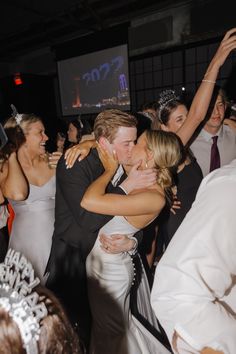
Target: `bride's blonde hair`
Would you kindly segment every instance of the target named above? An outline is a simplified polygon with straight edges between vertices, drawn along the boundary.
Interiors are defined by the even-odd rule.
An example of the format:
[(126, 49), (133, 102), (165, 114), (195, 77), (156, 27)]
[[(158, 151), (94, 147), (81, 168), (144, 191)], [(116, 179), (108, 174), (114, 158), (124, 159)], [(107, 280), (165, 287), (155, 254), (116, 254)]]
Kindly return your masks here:
[(147, 144), (148, 149), (153, 153), (153, 157), (156, 170), (157, 168), (157, 183), (169, 194), (171, 186), (173, 186), (174, 176), (177, 172), (177, 169), (180, 163), (182, 162), (184, 153), (184, 148), (182, 142), (178, 136), (174, 133), (160, 130), (148, 130), (144, 133), (146, 134)]

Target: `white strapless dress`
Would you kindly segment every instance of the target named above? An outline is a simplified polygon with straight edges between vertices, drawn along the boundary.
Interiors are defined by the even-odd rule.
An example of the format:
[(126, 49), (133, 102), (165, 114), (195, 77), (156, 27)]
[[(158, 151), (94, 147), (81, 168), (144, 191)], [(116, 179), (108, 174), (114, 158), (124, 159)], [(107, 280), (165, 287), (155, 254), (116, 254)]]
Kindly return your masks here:
[[(131, 314), (130, 307), (130, 292), (134, 276), (134, 269), (131, 256), (127, 253), (113, 254), (107, 254), (100, 248), (99, 236), (95, 244), (86, 261), (86, 268), (88, 280), (88, 291), (93, 321), (92, 328), (92, 336), (90, 353), (95, 354), (164, 354), (171, 353)], [(150, 304), (150, 291), (145, 272), (143, 269), (142, 280), (138, 292), (138, 307), (140, 312), (149, 322), (154, 327), (158, 329), (156, 318)], [(121, 216), (116, 216), (100, 229), (99, 234), (103, 233), (112, 237), (112, 234), (120, 234), (133, 235), (139, 230), (129, 224), (125, 218)]]
[(44, 284), (44, 278), (43, 274), (45, 270), (51, 248), (52, 238), (54, 227), (55, 194), (56, 187), (55, 186), (55, 176), (42, 186), (39, 187), (31, 184), (29, 186), (29, 195), (27, 199), (23, 201), (15, 201), (9, 200), (13, 208), (15, 215), (10, 236), (9, 247), (21, 252), (27, 257), (34, 267), (36, 274)]

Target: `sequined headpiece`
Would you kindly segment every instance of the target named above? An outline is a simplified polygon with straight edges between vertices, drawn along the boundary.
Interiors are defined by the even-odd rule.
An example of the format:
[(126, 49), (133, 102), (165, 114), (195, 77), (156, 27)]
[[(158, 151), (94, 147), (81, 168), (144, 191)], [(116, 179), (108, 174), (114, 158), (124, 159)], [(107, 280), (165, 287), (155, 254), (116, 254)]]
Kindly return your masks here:
[(9, 249), (4, 262), (0, 264), (0, 307), (4, 308), (4, 309), (18, 326), (21, 336), (23, 344), (27, 354), (38, 354), (38, 347), (37, 342), (39, 338), (40, 330), (40, 322), (47, 314), (47, 310), (45, 305), (43, 302), (39, 303), (39, 297), (38, 293), (32, 291), (35, 286), (39, 284), (39, 278), (35, 277), (34, 270), (30, 262), (19, 252)]
[(14, 117), (16, 121), (17, 125), (20, 125), (21, 119), (22, 121), (23, 114), (19, 114), (16, 108), (13, 104), (9, 105), (11, 106), (12, 112), (12, 117)]
[(77, 121), (78, 119), (79, 125), (80, 123), (80, 127), (82, 130), (84, 126), (80, 117), (80, 116), (79, 114)]
[(161, 122), (161, 113), (162, 111), (166, 106), (169, 102), (180, 99), (179, 96), (176, 96), (175, 91), (170, 89), (166, 90), (164, 90), (164, 91), (160, 93), (158, 103), (159, 101), (159, 108), (158, 113), (159, 119)]

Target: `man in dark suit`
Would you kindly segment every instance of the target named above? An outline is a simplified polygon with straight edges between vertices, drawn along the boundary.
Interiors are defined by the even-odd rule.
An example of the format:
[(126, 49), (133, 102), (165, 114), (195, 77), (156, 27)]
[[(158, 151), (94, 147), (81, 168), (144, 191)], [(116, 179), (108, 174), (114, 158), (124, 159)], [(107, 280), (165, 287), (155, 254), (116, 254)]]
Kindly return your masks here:
[[(50, 257), (46, 270), (49, 274), (46, 284), (59, 298), (65, 307), (71, 320), (77, 327), (79, 335), (87, 348), (89, 344), (90, 330), (90, 324), (91, 320), (90, 315), (87, 292), (85, 263), (87, 256), (91, 250), (96, 240), (100, 228), (112, 218), (112, 216), (100, 215), (86, 211), (80, 205), (81, 200), (85, 191), (90, 184), (103, 173), (104, 169), (100, 161), (96, 149), (91, 151), (88, 157), (80, 162), (77, 161), (71, 169), (67, 169), (63, 156), (58, 163), (56, 174), (56, 193), (55, 226)], [(95, 120), (94, 131), (95, 137), (98, 142), (109, 151), (115, 150), (119, 161), (121, 165), (130, 163), (131, 153), (133, 147), (136, 139), (136, 118), (128, 114), (118, 110), (108, 110), (99, 114)], [(123, 240), (118, 247), (119, 252), (132, 250), (136, 246), (135, 241), (129, 239), (124, 236)], [(114, 186), (110, 183), (108, 187), (108, 192), (123, 194), (125, 193), (123, 189)], [(155, 176), (154, 172), (152, 177), (149, 177), (151, 185)]]

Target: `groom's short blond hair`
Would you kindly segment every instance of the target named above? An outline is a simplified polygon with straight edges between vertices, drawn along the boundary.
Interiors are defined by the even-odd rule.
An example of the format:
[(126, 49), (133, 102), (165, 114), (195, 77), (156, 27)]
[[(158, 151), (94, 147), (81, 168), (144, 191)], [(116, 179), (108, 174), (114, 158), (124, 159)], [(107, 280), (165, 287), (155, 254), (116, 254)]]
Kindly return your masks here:
[(95, 138), (97, 141), (100, 137), (104, 137), (107, 138), (110, 143), (112, 143), (116, 136), (119, 127), (136, 127), (137, 125), (137, 119), (132, 115), (128, 113), (121, 111), (117, 109), (109, 109), (107, 110), (102, 111), (104, 112), (99, 113), (95, 120), (94, 125), (94, 132)]

